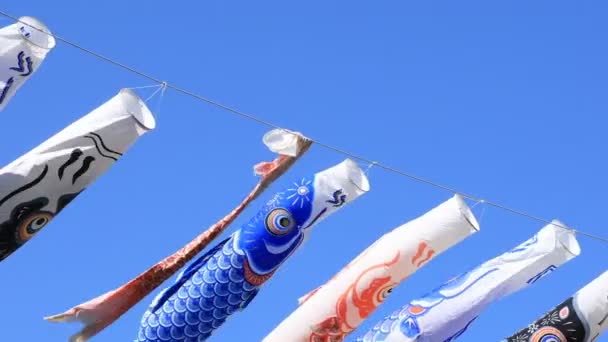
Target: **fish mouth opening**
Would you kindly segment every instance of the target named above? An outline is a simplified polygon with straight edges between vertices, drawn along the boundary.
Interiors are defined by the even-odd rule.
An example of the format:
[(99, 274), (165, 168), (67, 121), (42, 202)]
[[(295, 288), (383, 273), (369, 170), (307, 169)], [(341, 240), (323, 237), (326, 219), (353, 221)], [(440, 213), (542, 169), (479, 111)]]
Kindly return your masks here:
[(48, 50), (52, 49), (56, 44), (55, 39), (47, 26), (43, 22), (36, 18), (28, 16), (24, 16), (19, 18), (19, 22), (16, 23), (19, 25), (27, 26), (29, 35), (26, 35), (23, 31), (19, 30), (23, 38), (32, 44), (38, 47), (43, 49)]
[(314, 207), (310, 217), (303, 226), (304, 231), (316, 224), (341, 208), (345, 205), (352, 202), (370, 190), (370, 183), (365, 173), (359, 166), (359, 165), (350, 159), (346, 159), (342, 162), (315, 174), (315, 198), (321, 196), (321, 201), (316, 208)]
[(156, 121), (153, 115), (145, 103), (133, 90), (125, 88), (120, 90), (121, 100), (125, 110), (132, 115), (135, 120), (143, 127), (148, 130), (154, 129), (156, 125)]
[(369, 180), (366, 175), (364, 171), (359, 167), (357, 163), (350, 159), (346, 159), (343, 163), (344, 163), (346, 170), (346, 176), (349, 181), (358, 189), (363, 192), (368, 192), (370, 189), (370, 185)]
[(471, 209), (467, 204), (463, 197), (458, 194), (456, 194), (452, 197), (454, 198), (461, 213), (464, 217), (466, 221), (470, 224), (473, 230), (477, 232), (481, 229), (479, 223)]
[(551, 223), (557, 231), (557, 242), (567, 251), (573, 256), (577, 256), (581, 254), (581, 249), (579, 244), (576, 238), (575, 232), (569, 229), (565, 224), (555, 218)]
[(298, 141), (301, 136), (298, 132), (292, 132), (285, 129), (278, 128), (280, 129), (274, 129), (266, 133), (263, 137), (263, 141), (266, 146), (272, 151), (279, 154), (295, 157), (298, 151)]

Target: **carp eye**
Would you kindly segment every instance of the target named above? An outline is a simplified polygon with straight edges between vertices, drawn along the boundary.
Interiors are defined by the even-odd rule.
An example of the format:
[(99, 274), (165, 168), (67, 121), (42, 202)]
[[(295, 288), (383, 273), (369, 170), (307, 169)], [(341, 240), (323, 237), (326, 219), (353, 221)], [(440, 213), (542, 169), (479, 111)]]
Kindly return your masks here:
[(291, 215), (286, 209), (278, 208), (273, 210), (267, 215), (266, 220), (266, 227), (271, 234), (280, 236), (289, 233), (293, 229), (295, 225), (295, 221)]
[(28, 214), (21, 218), (17, 225), (15, 233), (16, 237), (16, 241), (20, 244), (24, 243), (30, 239), (49, 222), (53, 217), (52, 213), (43, 211), (39, 211)]
[(379, 291), (376, 298), (377, 302), (383, 302), (392, 292), (396, 285), (391, 285), (389, 286), (384, 288)]

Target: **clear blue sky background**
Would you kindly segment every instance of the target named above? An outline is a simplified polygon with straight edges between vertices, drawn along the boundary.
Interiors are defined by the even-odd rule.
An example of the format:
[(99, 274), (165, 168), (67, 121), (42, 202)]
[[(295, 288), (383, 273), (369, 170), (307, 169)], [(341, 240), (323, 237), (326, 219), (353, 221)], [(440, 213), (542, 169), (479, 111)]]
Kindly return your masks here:
[[(282, 1), (40, 1), (5, 1), (0, 8), (13, 14), (39, 16), (55, 33), (168, 81), (326, 142), (465, 191), (600, 235), (608, 236), (605, 219), (608, 165), (606, 161), (608, 94), (607, 4), (602, 1), (448, 1), (420, 2), (307, 1), (299, 5)], [(169, 90), (164, 99), (156, 130), (144, 136), (122, 159), (21, 250), (0, 265), (3, 297), (0, 315), (1, 341), (65, 341), (79, 326), (50, 324), (41, 317), (57, 313), (116, 287), (175, 250), (233, 208), (257, 180), (252, 174), (252, 164), (274, 157), (260, 141), (267, 128)], [(212, 341), (258, 341), (296, 307), (296, 298), (321, 284), (385, 232), (421, 214), (452, 195), (374, 168), (370, 175), (373, 191), (316, 227), (309, 242), (287, 262), (245, 311), (237, 314), (214, 335)], [(60, 43), (35, 75), (0, 116), (1, 164), (6, 164), (116, 94), (120, 88), (146, 85), (150, 82)], [(492, 305), (461, 339), (465, 341), (495, 341), (523, 327), (607, 269), (607, 245), (581, 236), (582, 255), (535, 285)], [(480, 232), (442, 255), (402, 284), (385, 303), (352, 337), (358, 336), (391, 311), (459, 273), (501, 253), (532, 236), (543, 225), (487, 207)], [(290, 180), (340, 162), (344, 157), (316, 146), (241, 217), (230, 233), (249, 218), (277, 190), (289, 184)], [(142, 314), (150, 302), (151, 296), (93, 340), (112, 342), (133, 340)]]

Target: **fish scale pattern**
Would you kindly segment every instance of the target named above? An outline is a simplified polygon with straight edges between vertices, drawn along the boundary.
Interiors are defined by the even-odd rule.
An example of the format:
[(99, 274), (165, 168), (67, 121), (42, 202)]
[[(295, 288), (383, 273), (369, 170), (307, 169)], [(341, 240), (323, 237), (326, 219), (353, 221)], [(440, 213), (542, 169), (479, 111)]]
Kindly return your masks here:
[(378, 323), (369, 331), (362, 337), (357, 338), (356, 342), (383, 342), (386, 338), (394, 328), (395, 324), (398, 324), (400, 320), (408, 314), (408, 306), (396, 311), (385, 317), (382, 321)]
[[(143, 317), (136, 342), (176, 341), (197, 342), (206, 340), (214, 330), (221, 326), (230, 315), (246, 306), (257, 293), (259, 288), (246, 281), (244, 274), (244, 264), (245, 256), (237, 252), (234, 248), (234, 238), (230, 238), (221, 248), (209, 255), (200, 268), (180, 287), (178, 291), (166, 300), (163, 305), (153, 312), (148, 310)], [(157, 298), (162, 297), (162, 292)]]

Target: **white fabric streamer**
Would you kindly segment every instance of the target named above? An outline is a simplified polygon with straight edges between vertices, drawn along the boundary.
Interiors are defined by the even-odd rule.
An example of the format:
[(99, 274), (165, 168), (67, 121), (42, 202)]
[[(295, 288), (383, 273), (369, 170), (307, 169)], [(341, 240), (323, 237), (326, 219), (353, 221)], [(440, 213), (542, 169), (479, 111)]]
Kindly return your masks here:
[(538, 232), (535, 236), (508, 252), (483, 264), (472, 270), (454, 278), (420, 299), (414, 300), (400, 310), (387, 317), (357, 341), (368, 342), (422, 342), (453, 341), (463, 334), (466, 330), (489, 304), (534, 283), (560, 266), (580, 254), (580, 248), (573, 232), (557, 226), (562, 224), (555, 220)]
[(265, 338), (263, 342), (280, 342), (341, 341), (361, 324), (385, 299), (396, 286), (436, 256), (480, 229), (474, 216), (460, 195), (455, 196), (423, 215), (387, 233), (364, 251), (326, 284), (300, 299), (300, 306)]
[(0, 170), (0, 214), (0, 260), (4, 259), (25, 243), (39, 231), (72, 200), (91, 183), (108, 169), (137, 138), (155, 127), (155, 119), (142, 100), (132, 90), (122, 89), (120, 93), (93, 111), (72, 124), (40, 145)]
[[(51, 36), (48, 28), (41, 22), (35, 18), (31, 17), (21, 17), (17, 23), (1, 28), (0, 29), (0, 111), (2, 111), (10, 101), (20, 87), (32, 76), (42, 63), (48, 53), (55, 45), (55, 39)], [(43, 33), (31, 27), (35, 27), (43, 31)]]

